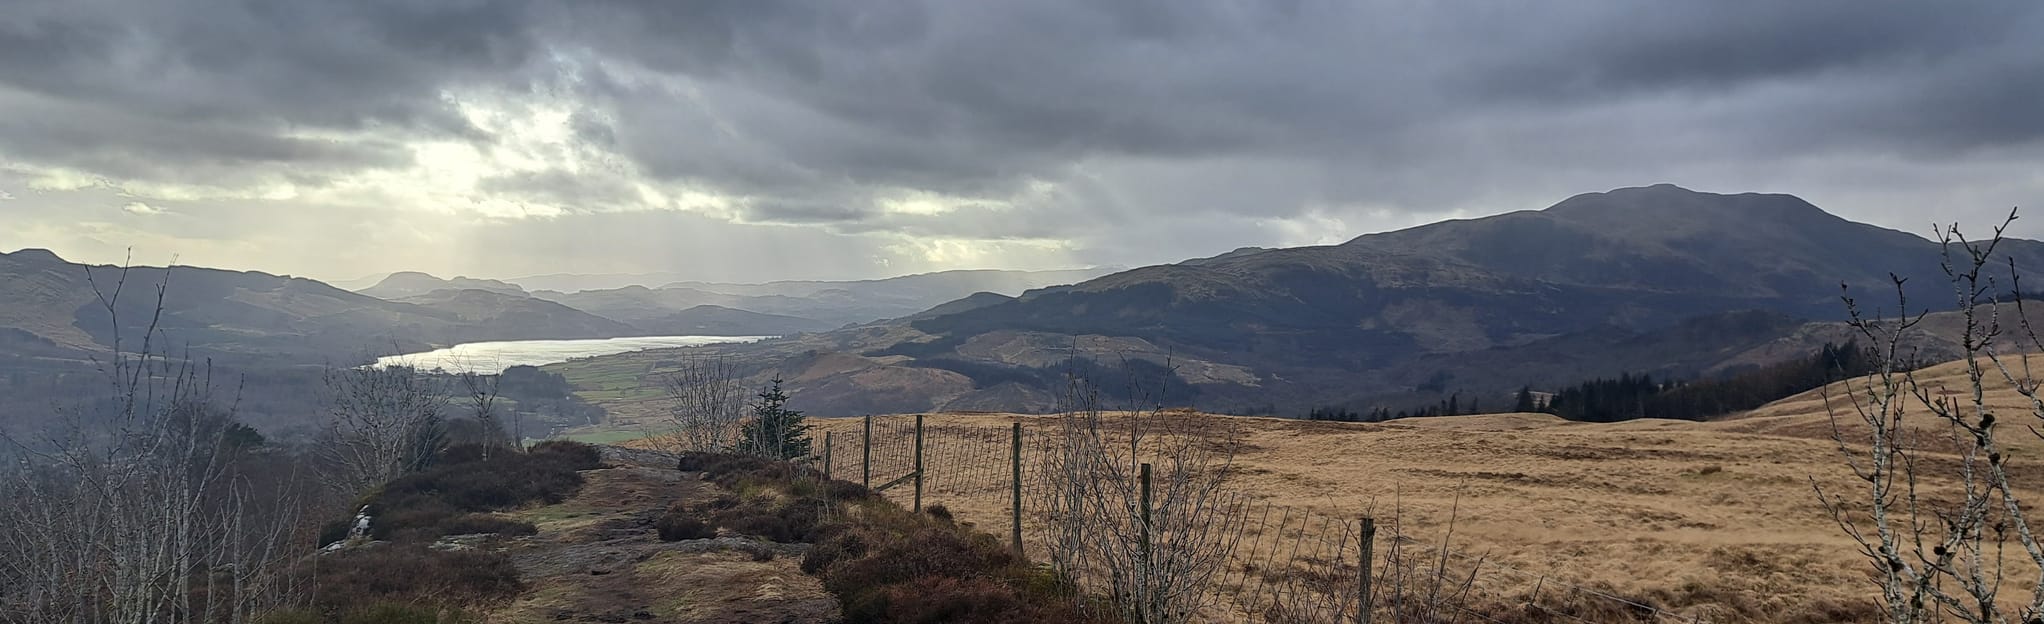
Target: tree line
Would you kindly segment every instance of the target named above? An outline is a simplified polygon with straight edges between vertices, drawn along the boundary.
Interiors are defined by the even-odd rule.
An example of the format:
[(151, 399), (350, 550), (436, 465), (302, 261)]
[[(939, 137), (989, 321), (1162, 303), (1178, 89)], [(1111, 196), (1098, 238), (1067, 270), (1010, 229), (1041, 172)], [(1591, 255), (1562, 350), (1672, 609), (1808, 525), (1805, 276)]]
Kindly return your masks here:
[(1753, 409), (1845, 379), (1873, 373), (1876, 362), (1855, 343), (1841, 345), (1826, 343), (1816, 354), (1721, 377), (1689, 381), (1660, 381), (1647, 374), (1622, 375), (1614, 379), (1595, 379), (1558, 390), (1542, 403), (1527, 389), (1522, 389), (1517, 400), (1518, 407), (1529, 407), (1573, 421), (1608, 422), (1645, 418), (1700, 420)]
[[(1514, 394), (1510, 411), (1520, 413), (1550, 413), (1571, 421), (1610, 422), (1643, 418), (1701, 420), (1752, 409), (1844, 379), (1873, 373), (1878, 362), (1855, 343), (1840, 345), (1827, 343), (1813, 355), (1721, 376), (1686, 381), (1657, 379), (1649, 373), (1625, 373), (1615, 378), (1594, 378), (1550, 392), (1539, 392), (1527, 385)], [(1478, 398), (1464, 399), (1458, 392), (1434, 403), (1398, 409), (1380, 406), (1361, 411), (1344, 405), (1314, 408), (1305, 415), (1308, 420), (1351, 422), (1377, 422), (1407, 418), (1486, 413)]]

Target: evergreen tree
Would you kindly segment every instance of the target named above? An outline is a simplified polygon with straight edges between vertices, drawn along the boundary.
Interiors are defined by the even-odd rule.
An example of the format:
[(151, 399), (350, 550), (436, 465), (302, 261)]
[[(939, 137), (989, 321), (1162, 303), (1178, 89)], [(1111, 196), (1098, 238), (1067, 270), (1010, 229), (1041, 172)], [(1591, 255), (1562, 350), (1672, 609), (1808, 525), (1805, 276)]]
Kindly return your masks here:
[(1537, 411), (1538, 407), (1529, 386), (1524, 386), (1517, 395), (1514, 408), (1514, 412), (1519, 413), (1531, 413)]
[(811, 442), (803, 414), (799, 411), (786, 409), (785, 404), (788, 398), (782, 388), (783, 380), (776, 375), (769, 387), (760, 391), (753, 406), (753, 418), (742, 425), (737, 452), (785, 460), (805, 457), (810, 454)]

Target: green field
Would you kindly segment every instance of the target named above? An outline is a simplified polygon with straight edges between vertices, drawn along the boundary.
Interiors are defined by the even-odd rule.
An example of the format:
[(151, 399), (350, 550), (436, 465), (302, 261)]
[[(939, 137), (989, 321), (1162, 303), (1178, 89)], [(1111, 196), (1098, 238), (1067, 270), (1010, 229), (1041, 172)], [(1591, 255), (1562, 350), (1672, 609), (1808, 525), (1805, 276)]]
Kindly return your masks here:
[(545, 366), (544, 370), (559, 374), (566, 378), (584, 400), (600, 404), (622, 401), (636, 401), (657, 398), (663, 393), (653, 371), (662, 358), (658, 354), (630, 353), (603, 357), (583, 359)]

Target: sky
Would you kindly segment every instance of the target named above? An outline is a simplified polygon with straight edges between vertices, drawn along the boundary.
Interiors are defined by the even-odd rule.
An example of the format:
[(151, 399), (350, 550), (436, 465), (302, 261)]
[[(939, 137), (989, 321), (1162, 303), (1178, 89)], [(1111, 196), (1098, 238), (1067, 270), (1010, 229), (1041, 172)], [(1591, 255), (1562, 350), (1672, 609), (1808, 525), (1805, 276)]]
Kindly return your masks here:
[[(178, 262), (345, 280), (405, 269), (473, 276), (661, 272), (728, 281), (865, 278), (944, 269), (1134, 266), (1216, 254), (1238, 247), (1336, 243), (1364, 233), (1550, 205), (1573, 194), (1666, 182), (1704, 191), (1794, 193), (1844, 217), (1922, 233), (1939, 221), (1986, 225), (2044, 195), (2044, 3), (1734, 0), (1700, 3), (1577, 0), (1557, 3), (1267, 0), (863, 0), (859, 2), (604, 0), (0, 0), (0, 250), (46, 247), (76, 261)], [(2044, 213), (2012, 231), (2044, 239)]]

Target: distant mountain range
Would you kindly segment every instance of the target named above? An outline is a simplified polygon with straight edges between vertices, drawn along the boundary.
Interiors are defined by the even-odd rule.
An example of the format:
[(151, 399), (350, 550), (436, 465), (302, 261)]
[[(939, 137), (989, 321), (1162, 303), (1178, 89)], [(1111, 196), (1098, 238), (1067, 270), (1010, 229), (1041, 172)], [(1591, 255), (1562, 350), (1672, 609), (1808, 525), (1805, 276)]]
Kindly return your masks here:
[(429, 274), (417, 272), (400, 272), (389, 275), (371, 286), (355, 291), (359, 293), (388, 300), (426, 295), (442, 290), (476, 290), (520, 297), (530, 296), (528, 292), (517, 284), (494, 280), (457, 277), (450, 279), (442, 279)]
[[(119, 267), (75, 264), (42, 249), (0, 254), (0, 328), (0, 356), (32, 353), (42, 357), (77, 358), (109, 350), (117, 334), (132, 348), (152, 319), (157, 286), (164, 285), (163, 314), (158, 324), (173, 341), (169, 348), (201, 357), (224, 356), (240, 359), (307, 361), (352, 359), (393, 348), (408, 350), (463, 342), (531, 338), (597, 338), (613, 336), (629, 327), (548, 302), (475, 291), (447, 291), (395, 302), (350, 292), (311, 279), (190, 267), (135, 267), (121, 284)], [(119, 290), (113, 315), (97, 301), (93, 283), (110, 298)]]
[[(1295, 413), (1325, 405), (1404, 407), (1454, 395), (1490, 402), (1525, 384), (1556, 385), (1627, 371), (1690, 377), (1809, 355), (1824, 343), (1845, 341), (1838, 285), (1846, 283), (1868, 300), (1889, 301), (1890, 273), (1909, 276), (1913, 304), (1950, 307), (1938, 244), (1923, 237), (1848, 221), (1790, 195), (1704, 193), (1659, 185), (1578, 195), (1550, 207), (1363, 236), (1339, 245), (1276, 249), (1244, 248), (1217, 256), (1123, 271), (953, 271), (865, 281), (796, 281), (753, 284), (686, 282), (569, 292), (526, 283), (399, 273), (352, 293), (308, 279), (197, 268), (136, 268), (119, 305), (121, 325), (131, 333), (147, 321), (155, 284), (170, 276), (163, 327), (194, 353), (304, 361), (484, 340), (672, 335), (780, 335), (780, 340), (711, 348), (790, 381), (794, 407), (826, 415), (954, 409), (1049, 410), (1075, 357), (1084, 373), (1125, 387), (1133, 376), (1150, 379), (1166, 401), (1219, 410)], [(106, 289), (116, 269), (73, 264), (43, 250), (0, 256), (0, 364), (104, 353), (116, 333), (86, 279), (88, 267)], [(2044, 270), (2044, 243), (2011, 239), (2000, 252), (2026, 271)], [(1948, 350), (1950, 323), (1934, 316), (1921, 347)]]
[[(713, 306), (779, 317), (812, 321), (812, 329), (827, 329), (913, 315), (949, 301), (980, 292), (1019, 294), (1030, 289), (1079, 282), (1105, 274), (1106, 270), (1037, 271), (958, 270), (863, 281), (791, 281), (756, 284), (681, 282), (654, 288), (635, 286), (617, 289), (573, 292), (537, 291), (535, 296), (632, 324), (663, 323), (676, 314), (703, 306)], [(756, 331), (741, 335), (763, 335)]]
[[(1050, 407), (1057, 361), (1070, 354), (1105, 362), (1137, 361), (1154, 370), (1173, 369), (1174, 398), (1209, 409), (1300, 410), (1318, 404), (1423, 401), (1453, 393), (1490, 396), (1530, 383), (1565, 383), (1584, 376), (1646, 370), (1685, 376), (1768, 359), (1808, 355), (1822, 344), (1781, 345), (1844, 334), (1810, 329), (1803, 321), (1841, 318), (1840, 283), (1870, 299), (1892, 301), (1889, 274), (1912, 275), (1912, 302), (1949, 307), (1952, 295), (1942, 282), (1940, 246), (1924, 237), (1844, 220), (1789, 194), (1707, 194), (1659, 185), (1578, 195), (1551, 207), (1363, 236), (1340, 245), (1235, 252), (1176, 264), (1145, 267), (1008, 298), (978, 297), (888, 324), (809, 336), (798, 341), (725, 348), (756, 361), (786, 358), (796, 369), (814, 353), (841, 354), (807, 397), (796, 385), (797, 406), (830, 414), (835, 402), (888, 411), (975, 408), (998, 395), (1015, 409)], [(2026, 269), (2044, 269), (2044, 243), (2011, 239), (2001, 251)], [(956, 374), (921, 395), (903, 394), (896, 378), (923, 378), (931, 368)], [(855, 378), (898, 398), (885, 406), (858, 399)]]
[[(754, 284), (705, 284), (655, 289), (641, 287), (570, 294), (544, 291), (537, 296), (510, 282), (459, 277), (448, 280), (418, 272), (395, 273), (353, 293), (311, 279), (190, 267), (137, 267), (130, 271), (116, 310), (126, 336), (133, 339), (150, 319), (155, 286), (168, 280), (162, 328), (194, 353), (288, 361), (353, 360), (375, 353), (490, 340), (600, 338), (652, 335), (789, 335), (914, 314), (943, 302), (991, 288), (1013, 292), (1096, 274), (1083, 272), (957, 271), (867, 281)], [(119, 268), (71, 263), (43, 249), (0, 255), (0, 326), (0, 356), (31, 354), (72, 360), (110, 349), (115, 334), (108, 313), (97, 304), (88, 275), (111, 295)], [(561, 302), (584, 304), (599, 314)]]

